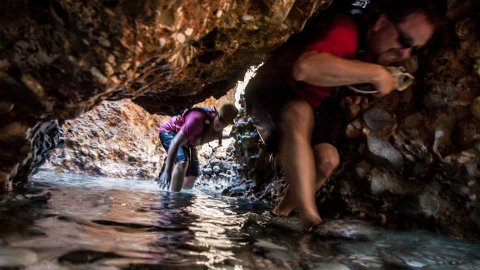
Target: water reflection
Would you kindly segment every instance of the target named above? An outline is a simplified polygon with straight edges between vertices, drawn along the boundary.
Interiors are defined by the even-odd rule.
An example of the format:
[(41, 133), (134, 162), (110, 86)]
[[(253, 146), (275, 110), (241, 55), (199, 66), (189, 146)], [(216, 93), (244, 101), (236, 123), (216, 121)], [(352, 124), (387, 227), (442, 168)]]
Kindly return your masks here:
[[(355, 223), (344, 222), (338, 226), (352, 228), (353, 235), (344, 235), (340, 232), (317, 234), (304, 234), (271, 226), (257, 218), (252, 218), (252, 212), (264, 217), (267, 209), (262, 203), (215, 196), (205, 192), (185, 193), (172, 193), (161, 191), (151, 182), (42, 173), (36, 177), (32, 187), (27, 194), (16, 196), (0, 205), (0, 268), (27, 269), (255, 269), (480, 269), (480, 248), (477, 244), (448, 238), (425, 232), (417, 231), (407, 233), (383, 230), (370, 226), (362, 227)], [(356, 238), (355, 233), (365, 235)]]

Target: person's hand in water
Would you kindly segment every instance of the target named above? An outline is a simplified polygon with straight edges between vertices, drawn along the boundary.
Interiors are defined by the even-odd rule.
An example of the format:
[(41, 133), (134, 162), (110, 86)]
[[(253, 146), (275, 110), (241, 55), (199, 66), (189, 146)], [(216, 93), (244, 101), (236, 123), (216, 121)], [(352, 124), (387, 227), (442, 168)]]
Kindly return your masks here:
[(170, 172), (169, 174), (166, 170), (161, 174), (159, 181), (159, 185), (161, 189), (168, 189), (170, 186), (171, 176)]

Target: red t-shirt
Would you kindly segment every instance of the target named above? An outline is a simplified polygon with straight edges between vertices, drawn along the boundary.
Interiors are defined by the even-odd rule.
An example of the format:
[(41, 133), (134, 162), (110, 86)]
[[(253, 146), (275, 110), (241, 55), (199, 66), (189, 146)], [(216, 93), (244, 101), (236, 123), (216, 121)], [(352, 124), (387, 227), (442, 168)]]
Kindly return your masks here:
[(164, 131), (169, 132), (177, 133), (181, 130), (184, 135), (188, 138), (188, 143), (191, 145), (199, 145), (201, 137), (206, 121), (212, 122), (215, 117), (217, 113), (215, 111), (209, 112), (209, 116), (204, 112), (197, 110), (192, 110), (184, 114), (182, 114), (171, 117), (168, 121), (161, 125), (160, 132)]
[[(338, 16), (332, 23), (330, 30), (328, 30), (324, 36), (308, 46), (304, 52), (310, 51), (325, 52), (330, 53), (336, 56), (347, 59), (354, 59), (358, 48), (358, 30), (356, 25), (351, 18), (344, 16)], [(330, 96), (335, 88), (331, 87), (321, 87), (309, 84), (306, 84), (304, 88), (300, 89), (296, 89), (297, 94), (304, 99), (315, 109), (321, 104), (321, 101)]]

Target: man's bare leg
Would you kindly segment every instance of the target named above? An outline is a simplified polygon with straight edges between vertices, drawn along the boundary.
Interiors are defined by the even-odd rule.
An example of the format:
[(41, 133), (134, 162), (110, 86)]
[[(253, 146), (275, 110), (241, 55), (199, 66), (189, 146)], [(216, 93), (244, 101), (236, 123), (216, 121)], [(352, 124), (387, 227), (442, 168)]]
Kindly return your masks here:
[(186, 176), (183, 183), (182, 189), (189, 189), (193, 188), (193, 187), (195, 183), (196, 177), (194, 176)]
[(332, 175), (333, 171), (337, 168), (340, 163), (340, 159), (339, 154), (337, 150), (333, 145), (326, 143), (322, 143), (314, 146), (313, 148), (316, 164), (316, 191), (318, 191), (326, 182), (328, 178)]
[[(338, 151), (336, 149), (333, 145), (327, 143), (323, 143), (315, 146), (313, 148), (315, 158), (316, 172), (316, 192), (325, 184), (327, 179), (331, 176), (333, 172), (338, 166), (340, 162)], [(295, 195), (289, 185), (288, 186), (283, 197), (279, 203), (272, 212), (275, 214), (281, 216), (289, 216), (296, 207), (295, 199)]]
[[(279, 147), (279, 157), (284, 169), (286, 178), (294, 195), (298, 211), (306, 229), (308, 229), (323, 222), (317, 211), (315, 198), (316, 184), (315, 173), (316, 175), (314, 155), (310, 142), (314, 121), (314, 116), (313, 111), (306, 101), (295, 100), (285, 106), (282, 116), (281, 130), (282, 134)], [(292, 198), (287, 195), (286, 199)]]
[(274, 214), (279, 216), (286, 217), (290, 215), (296, 207), (296, 201), (294, 192), (290, 185), (288, 185), (283, 196), (280, 201), (277, 205), (273, 210)]
[(188, 161), (180, 161), (175, 164), (173, 169), (171, 182), (170, 187), (170, 191), (180, 191), (183, 185), (184, 180), (186, 172), (188, 165)]

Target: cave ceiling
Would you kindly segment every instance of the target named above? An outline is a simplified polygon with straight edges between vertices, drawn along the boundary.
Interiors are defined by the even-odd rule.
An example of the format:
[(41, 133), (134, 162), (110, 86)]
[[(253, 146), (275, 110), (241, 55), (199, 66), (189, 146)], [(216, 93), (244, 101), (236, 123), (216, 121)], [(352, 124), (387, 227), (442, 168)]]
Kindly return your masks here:
[[(224, 0), (198, 1), (73, 1), (69, 0), (47, 1), (29, 1), (7, 0), (0, 5), (1, 18), (0, 43), (0, 84), (2, 88), (2, 106), (10, 118), (34, 123), (40, 120), (72, 118), (90, 109), (103, 100), (132, 99), (151, 113), (170, 114), (212, 96), (219, 97), (236, 85), (250, 66), (260, 64), (271, 51), (280, 45), (293, 33), (300, 31), (309, 17), (315, 12), (328, 6), (331, 1), (257, 0), (246, 1)], [(16, 106), (15, 110), (7, 110), (12, 105)]]

